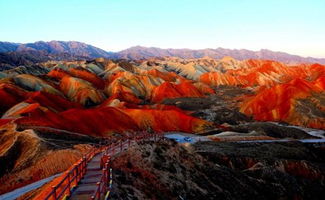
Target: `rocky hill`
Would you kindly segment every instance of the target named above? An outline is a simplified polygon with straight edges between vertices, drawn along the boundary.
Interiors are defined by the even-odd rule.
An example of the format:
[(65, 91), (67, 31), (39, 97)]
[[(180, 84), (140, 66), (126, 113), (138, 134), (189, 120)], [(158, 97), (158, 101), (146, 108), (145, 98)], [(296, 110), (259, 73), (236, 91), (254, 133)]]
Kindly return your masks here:
[(167, 141), (163, 141), (157, 144), (149, 142), (135, 146), (114, 159), (113, 166), (114, 175), (113, 180), (113, 190), (111, 199), (181, 199), (241, 199), (320, 199), (325, 194), (324, 183), (325, 174), (323, 165), (324, 161), (324, 148), (317, 145), (308, 145), (300, 143), (244, 143), (202, 142), (191, 145), (182, 145)]

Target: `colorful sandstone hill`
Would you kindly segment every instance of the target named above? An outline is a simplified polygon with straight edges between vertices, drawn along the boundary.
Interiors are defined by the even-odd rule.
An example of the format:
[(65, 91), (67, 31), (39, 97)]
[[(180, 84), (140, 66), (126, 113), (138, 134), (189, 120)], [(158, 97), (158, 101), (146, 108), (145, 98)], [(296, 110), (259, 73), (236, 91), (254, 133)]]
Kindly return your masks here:
[(189, 112), (184, 112), (178, 108), (172, 107), (150, 106), (144, 109), (143, 105), (163, 105), (164, 100), (173, 98), (204, 97), (215, 94), (219, 86), (233, 86), (250, 90), (252, 94), (242, 96), (237, 105), (239, 111), (257, 120), (266, 121), (281, 121), (297, 125), (319, 128), (324, 128), (324, 86), (325, 66), (317, 64), (306, 64), (290, 66), (275, 61), (259, 60), (249, 60), (239, 61), (229, 57), (217, 60), (206, 57), (198, 59), (165, 58), (161, 59), (151, 59), (134, 62), (130, 61), (113, 61), (100, 58), (92, 61), (60, 62), (50, 62), (38, 64), (41, 69), (39, 74), (34, 73), (29, 74), (15, 69), (3, 71), (4, 76), (0, 81), (0, 110), (3, 124), (6, 120), (25, 128), (39, 126), (48, 127), (96, 136), (108, 136), (115, 132), (135, 131), (140, 130), (166, 131), (201, 132), (207, 131), (218, 125), (191, 116)]
[[(264, 60), (247, 60), (241, 61), (228, 57), (218, 60), (206, 57), (197, 59), (184, 59), (171, 57), (133, 61), (98, 59), (90, 61), (51, 61), (30, 66), (22, 66), (0, 72), (0, 159), (7, 161), (8, 165), (0, 166), (0, 182), (7, 182), (11, 184), (0, 186), (0, 194), (63, 171), (79, 159), (81, 155), (89, 150), (90, 144), (97, 143), (99, 138), (112, 136), (118, 138), (124, 135), (137, 134), (138, 131), (163, 132), (174, 131), (180, 132), (214, 134), (227, 130), (226, 135), (236, 134), (233, 139), (238, 140), (238, 134), (243, 138), (270, 138), (263, 131), (271, 129), (262, 124), (254, 131), (241, 129), (235, 124), (246, 126), (255, 121), (272, 121), (313, 128), (325, 129), (325, 66), (317, 64), (288, 65), (279, 62)], [(245, 134), (228, 131), (244, 130)], [(293, 132), (284, 131), (289, 138)], [(257, 133), (261, 129), (263, 133)]]

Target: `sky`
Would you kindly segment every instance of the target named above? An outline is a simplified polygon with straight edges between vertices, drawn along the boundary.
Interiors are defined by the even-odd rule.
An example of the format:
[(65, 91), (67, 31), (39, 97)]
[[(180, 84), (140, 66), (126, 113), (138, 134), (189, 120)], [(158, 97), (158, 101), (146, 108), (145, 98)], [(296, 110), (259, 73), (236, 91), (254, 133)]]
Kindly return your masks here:
[(24, 43), (39, 41), (48, 41), (55, 40), (84, 42), (109, 51), (117, 51), (138, 45), (149, 47), (172, 48), (185, 48), (198, 49), (223, 47), (223, 48), (256, 50), (265, 49), (280, 51), (303, 56), (325, 57), (325, 0), (0, 0), (0, 41), (4, 41)]

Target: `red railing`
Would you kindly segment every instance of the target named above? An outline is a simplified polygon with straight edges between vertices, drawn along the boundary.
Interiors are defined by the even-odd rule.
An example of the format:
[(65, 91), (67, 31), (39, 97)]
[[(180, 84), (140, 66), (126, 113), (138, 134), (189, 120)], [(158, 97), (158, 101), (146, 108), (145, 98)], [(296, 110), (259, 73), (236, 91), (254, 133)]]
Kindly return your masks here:
[(111, 171), (112, 171), (110, 164), (111, 166), (111, 160), (109, 156), (108, 156), (106, 161), (104, 165), (103, 172), (102, 176), (99, 182), (95, 183), (97, 184), (97, 188), (94, 193), (91, 197), (91, 199), (101, 199), (101, 195), (103, 194), (106, 196), (107, 196), (105, 199), (108, 197), (109, 193), (111, 188), (112, 175)]
[[(101, 152), (105, 152), (104, 153), (101, 159), (101, 167), (103, 171), (102, 176), (100, 180), (97, 184), (97, 188), (91, 198), (92, 199), (101, 199), (103, 196), (106, 200), (110, 194), (112, 183), (112, 178), (111, 157), (129, 147), (136, 142), (150, 140), (156, 141), (162, 138), (164, 136), (159, 133), (150, 134), (146, 132), (143, 132), (132, 137), (128, 137), (114, 142), (101, 148), (93, 149), (76, 163), (73, 166), (70, 170), (66, 171), (64, 175), (58, 184), (52, 186), (51, 191), (46, 195), (45, 200), (59, 200), (64, 198), (70, 196), (73, 188), (76, 187), (85, 174), (86, 174), (87, 164), (94, 156)], [(111, 142), (113, 138), (109, 138), (109, 142)]]
[(100, 151), (96, 149), (92, 149), (91, 151), (78, 161), (73, 166), (70, 170), (66, 171), (59, 183), (53, 186), (51, 192), (43, 199), (50, 200), (55, 200), (62, 199), (66, 196), (70, 196), (71, 194), (72, 188), (76, 187), (79, 182), (83, 177), (86, 172), (87, 166), (88, 161), (92, 159), (96, 154), (100, 152)]
[(101, 166), (103, 166), (103, 173), (100, 182), (97, 182), (97, 188), (94, 193), (91, 197), (91, 200), (102, 199), (103, 196), (105, 198), (103, 199), (108, 199), (110, 193), (112, 188), (112, 175), (111, 160), (111, 156), (115, 155), (119, 149), (120, 152), (128, 148), (134, 143), (138, 142), (139, 141), (151, 140), (156, 141), (160, 140), (163, 136), (163, 135), (158, 133), (150, 134), (146, 132), (143, 132), (142, 134), (127, 138), (125, 141), (121, 140), (117, 142), (111, 144), (105, 149), (105, 153), (103, 155), (101, 159)]

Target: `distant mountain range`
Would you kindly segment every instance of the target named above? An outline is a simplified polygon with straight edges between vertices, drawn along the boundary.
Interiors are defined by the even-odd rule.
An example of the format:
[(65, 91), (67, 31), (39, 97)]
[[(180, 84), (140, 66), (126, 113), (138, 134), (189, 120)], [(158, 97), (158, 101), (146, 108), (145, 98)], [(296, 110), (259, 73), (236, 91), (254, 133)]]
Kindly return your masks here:
[(93, 58), (98, 57), (108, 57), (112, 55), (112, 53), (106, 51), (84, 43), (72, 41), (67, 42), (61, 41), (52, 41), (48, 42), (38, 41), (39, 42), (22, 44), (18, 43), (0, 42), (0, 52), (4, 53), (5, 52), (10, 52), (15, 51), (15, 52), (38, 51), (45, 51), (45, 53), (52, 54), (60, 54), (64, 53), (76, 56), (91, 57)]
[(168, 56), (184, 58), (196, 58), (209, 57), (217, 59), (220, 59), (226, 56), (232, 57), (238, 60), (253, 59), (273, 60), (282, 62), (287, 63), (316, 63), (325, 64), (325, 58), (303, 57), (282, 52), (276, 52), (265, 49), (258, 51), (254, 51), (243, 49), (224, 49), (226, 48), (208, 49), (195, 50), (187, 49), (164, 49), (152, 47), (149, 48), (140, 46), (137, 46), (115, 53), (116, 58), (131, 59), (146, 59), (150, 57), (164, 57)]
[(90, 59), (100, 57), (104, 57), (106, 58), (113, 57), (114, 54), (84, 43), (71, 41), (73, 42), (53, 41), (48, 42), (38, 41), (40, 42), (22, 44), (18, 43), (0, 42), (0, 66), (1, 70), (9, 69), (15, 66), (24, 65), (31, 65), (35, 63), (48, 61), (49, 60), (79, 60)]
[(30, 50), (28, 51), (23, 51), (19, 52), (17, 51), (2, 53), (0, 53), (0, 71), (10, 69), (14, 67), (23, 65), (26, 66), (30, 66), (36, 63), (49, 61), (50, 60), (87, 60), (90, 58), (86, 56), (74, 56), (68, 53), (47, 53), (47, 52), (43, 50), (39, 50), (35, 51)]
[[(40, 42), (22, 44), (20, 43), (0, 42), (0, 63), (12, 65), (22, 65), (29, 62), (39, 62), (49, 60), (64, 60), (68, 59), (72, 60), (85, 59), (91, 59), (99, 57), (114, 59), (128, 59), (133, 60), (146, 59), (152, 57), (165, 57), (167, 56), (185, 58), (196, 58), (209, 57), (217, 59), (220, 59), (226, 56), (230, 56), (238, 60), (253, 59), (257, 59), (274, 60), (286, 63), (316, 63), (325, 64), (325, 58), (303, 57), (282, 52), (276, 52), (265, 49), (258, 51), (252, 51), (244, 49), (227, 49), (223, 48), (195, 50), (187, 49), (165, 49), (150, 47), (135, 46), (118, 52), (108, 52), (99, 48), (84, 43), (73, 41), (66, 42), (64, 41), (52, 41), (48, 42), (38, 41)], [(6, 62), (2, 59), (6, 57)], [(11, 63), (7, 63), (9, 59)]]

